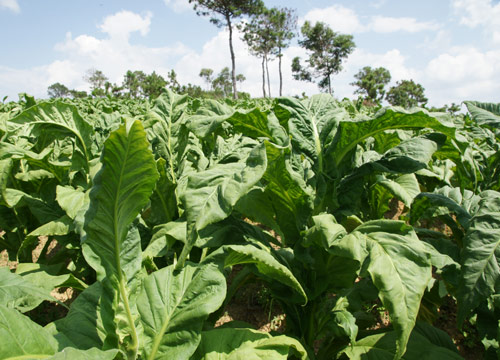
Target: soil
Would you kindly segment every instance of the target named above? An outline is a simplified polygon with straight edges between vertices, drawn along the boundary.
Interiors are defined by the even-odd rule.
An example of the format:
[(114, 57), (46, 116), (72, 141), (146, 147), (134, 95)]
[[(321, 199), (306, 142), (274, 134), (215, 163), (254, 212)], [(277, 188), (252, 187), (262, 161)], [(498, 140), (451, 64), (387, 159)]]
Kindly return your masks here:
[[(281, 333), (285, 332), (286, 317), (278, 303), (273, 301), (267, 289), (262, 282), (257, 282), (246, 285), (237, 292), (225, 309), (224, 315), (219, 318), (215, 324), (215, 328), (231, 321), (242, 321), (250, 324), (257, 330), (266, 332), (275, 331)], [(235, 276), (242, 268), (241, 264), (240, 266), (234, 266), (233, 270), (228, 279), (228, 287)]]
[(0, 267), (9, 267), (10, 270), (15, 270), (17, 267), (18, 262), (16, 261), (10, 261), (8, 255), (7, 250), (3, 250), (5, 251), (0, 252)]
[[(71, 288), (65, 287), (60, 287), (50, 291), (53, 297), (64, 305), (58, 303), (45, 301), (36, 308), (26, 313), (32, 320), (43, 326), (57, 319), (63, 318), (67, 314), (69, 305), (77, 298), (78, 293)], [(49, 240), (47, 236), (40, 236), (38, 244), (32, 252), (32, 258), (33, 264), (37, 262), (45, 246)], [(11, 271), (15, 271), (19, 262), (15, 261), (10, 261), (6, 250), (5, 250), (0, 253), (0, 267), (8, 266)], [(49, 259), (56, 254), (60, 247), (56, 240), (51, 240), (47, 247), (46, 256)]]
[[(438, 328), (446, 332), (452, 339), (460, 353), (461, 356), (468, 360), (476, 360), (483, 359), (483, 355), (484, 349), (477, 335), (476, 329), (467, 321), (463, 324), (464, 333), (457, 328), (457, 320), (456, 316), (457, 312), (457, 305), (455, 300), (451, 296), (447, 296), (445, 303), (438, 309), (439, 316), (433, 325)], [(467, 337), (463, 336), (466, 332)]]
[(396, 198), (392, 198), (389, 204), (390, 209), (384, 214), (384, 218), (386, 219), (395, 220), (399, 220), (405, 209), (405, 204)]
[[(277, 303), (273, 301), (264, 284), (257, 282), (240, 289), (226, 308), (224, 315), (217, 320), (216, 327), (231, 321), (242, 321), (248, 323), (259, 331), (284, 333), (286, 324), (286, 316)], [(464, 325), (464, 332), (458, 330), (456, 321), (457, 307), (456, 302), (452, 297), (448, 296), (444, 305), (438, 310), (439, 316), (433, 325), (449, 334), (463, 358), (469, 360), (482, 359), (484, 350), (472, 325), (466, 321)], [(67, 308), (57, 303), (44, 302), (37, 308), (27, 313), (28, 316), (41, 325), (45, 325), (54, 320), (64, 317), (67, 313)], [(72, 288), (56, 288), (50, 294), (68, 307), (78, 294)], [(400, 200), (392, 199), (390, 210), (383, 216), (388, 219), (398, 220), (403, 214), (406, 207)], [(39, 243), (32, 253), (33, 262), (37, 262), (49, 238), (40, 236)], [(1, 251), (0, 256), (0, 267), (7, 266), (13, 271), (17, 268), (17, 262), (9, 260), (7, 251)], [(57, 241), (52, 239), (47, 248), (47, 257), (49, 258), (55, 254), (59, 248)], [(379, 313), (379, 321), (376, 326), (382, 328), (391, 324), (387, 313)], [(432, 228), (446, 232), (450, 232), (446, 225), (440, 223), (436, 224), (432, 223)], [(235, 266), (231, 275), (228, 280), (228, 285), (237, 272), (241, 270), (242, 266)], [(268, 231), (273, 230), (262, 227)], [(246, 219), (250, 223), (254, 223)]]

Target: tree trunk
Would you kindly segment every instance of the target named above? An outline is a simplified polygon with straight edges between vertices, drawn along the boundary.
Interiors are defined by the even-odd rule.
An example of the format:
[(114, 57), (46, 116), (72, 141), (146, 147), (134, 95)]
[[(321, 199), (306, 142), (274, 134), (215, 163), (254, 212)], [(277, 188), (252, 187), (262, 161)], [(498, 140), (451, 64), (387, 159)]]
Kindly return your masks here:
[(235, 58), (232, 42), (232, 27), (231, 20), (229, 16), (226, 16), (226, 19), (229, 30), (229, 43), (231, 59), (232, 67), (232, 74), (233, 94), (233, 99), (238, 99), (237, 87), (236, 82)]
[(328, 84), (329, 94), (332, 95), (331, 79), (331, 77), (332, 76), (328, 75)]
[(279, 95), (281, 98), (282, 94), (282, 83), (283, 85), (282, 72), (281, 66), (282, 60), (281, 48), (280, 46), (278, 55), (279, 61)]
[(266, 98), (266, 94), (265, 83), (266, 85), (265, 78), (265, 57), (263, 57), (262, 60), (262, 78), (263, 84), (262, 82), (263, 97)]
[(267, 79), (268, 89), (268, 93), (270, 98), (272, 97), (271, 95), (270, 82), (269, 75), (268, 64), (268, 60), (267, 55), (265, 56), (266, 62), (265, 60), (266, 67)]

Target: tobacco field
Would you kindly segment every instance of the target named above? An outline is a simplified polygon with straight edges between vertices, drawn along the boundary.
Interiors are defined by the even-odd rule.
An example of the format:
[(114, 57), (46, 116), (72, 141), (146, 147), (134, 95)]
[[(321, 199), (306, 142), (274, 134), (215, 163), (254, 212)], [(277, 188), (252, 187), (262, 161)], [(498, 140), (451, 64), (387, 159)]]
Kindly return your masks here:
[[(370, 359), (463, 359), (463, 350), (437, 322), (447, 306), (453, 330), (472, 341), (477, 358), (499, 359), (500, 353), (500, 105), (465, 101), (464, 114), (431, 113), (422, 108), (371, 107), (323, 94), (304, 99), (288, 98), (231, 101), (201, 100), (167, 91), (155, 100), (95, 99), (39, 101), (25, 95), (18, 102), (0, 103), (0, 250), (12, 266), (0, 266), (0, 359), (167, 359), (171, 360)], [(263, 332), (244, 320), (219, 321), (243, 291), (251, 289), (279, 311), (282, 327)], [(72, 289), (70, 302), (53, 297), (59, 289)], [(50, 306), (59, 310), (46, 314)]]

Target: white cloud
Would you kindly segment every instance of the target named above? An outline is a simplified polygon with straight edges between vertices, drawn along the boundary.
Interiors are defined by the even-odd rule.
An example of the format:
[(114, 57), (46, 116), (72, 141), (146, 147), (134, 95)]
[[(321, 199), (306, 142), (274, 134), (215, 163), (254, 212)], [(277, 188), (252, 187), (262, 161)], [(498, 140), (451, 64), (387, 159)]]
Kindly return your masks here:
[(469, 99), (473, 100), (490, 101), (498, 102), (498, 93), (500, 93), (500, 83), (496, 80), (500, 78), (500, 50), (494, 50), (482, 52), (474, 47), (455, 47), (448, 52), (440, 55), (431, 60), (428, 64), (425, 70), (425, 80), (431, 90), (429, 92), (428, 97), (433, 100), (442, 99), (441, 103), (458, 102)]
[[(200, 53), (192, 50), (180, 58), (174, 66), (181, 84), (185, 84), (190, 83), (199, 85), (205, 88), (206, 86), (198, 74), (202, 68), (209, 68), (213, 69), (216, 75), (223, 67), (231, 67), (231, 63), (228, 44), (228, 30), (222, 30), (205, 44)], [(236, 68), (237, 74), (243, 74), (247, 80), (238, 86), (238, 90), (250, 93), (253, 96), (259, 97), (262, 96), (262, 83), (261, 60), (250, 55), (245, 44), (241, 39), (241, 34), (235, 29), (233, 35), (233, 47), (235, 52)], [(291, 72), (291, 59), (295, 56), (304, 56), (304, 50), (299, 47), (293, 47), (285, 50), (282, 60), (283, 82), (283, 95), (299, 95), (304, 91), (310, 94), (318, 92), (316, 85), (293, 80)], [(279, 88), (278, 61), (270, 61), (269, 66), (271, 85), (271, 96), (278, 96)]]
[(20, 7), (18, 3), (18, 0), (0, 0), (0, 8), (5, 8), (10, 10), (16, 13), (19, 13), (20, 11)]
[(449, 49), (451, 45), (452, 41), (452, 33), (446, 29), (442, 29), (434, 33), (430, 36), (426, 37), (423, 44), (417, 45), (417, 47), (421, 48), (426, 50), (443, 51), (443, 49)]
[(439, 25), (431, 22), (418, 22), (415, 18), (403, 17), (396, 18), (394, 17), (374, 16), (368, 28), (373, 31), (379, 33), (383, 33), (398, 32), (403, 31), (413, 33), (430, 30), (435, 30), (439, 29)]
[(384, 53), (374, 53), (357, 48), (350, 56), (344, 64), (344, 70), (339, 74), (333, 76), (332, 83), (334, 84), (335, 96), (339, 98), (347, 97), (354, 98), (358, 97), (354, 93), (355, 87), (350, 85), (354, 80), (354, 75), (361, 69), (366, 66), (371, 66), (372, 68), (383, 67), (389, 70), (391, 74), (391, 84), (388, 86), (394, 85), (397, 81), (405, 79), (418, 79), (420, 76), (420, 72), (406, 65), (407, 59), (399, 50), (395, 49), (390, 50)]
[(163, 0), (166, 5), (174, 10), (174, 12), (179, 13), (190, 10), (192, 10), (192, 6), (189, 2), (188, 0)]
[(113, 82), (120, 84), (127, 70), (142, 70), (148, 73), (155, 71), (165, 77), (173, 66), (178, 58), (190, 51), (187, 47), (180, 43), (158, 48), (154, 48), (130, 44), (129, 39), (131, 33), (138, 32), (144, 35), (150, 30), (151, 14), (140, 15), (127, 11), (122, 11), (105, 18), (98, 28), (103, 31), (104, 36), (100, 38), (84, 34), (73, 37), (72, 33), (67, 33), (64, 41), (55, 45), (55, 49), (59, 54), (59, 59), (49, 64), (30, 69), (15, 69), (4, 67), (0, 69), (0, 84), (2, 84), (2, 91), (13, 97), (17, 92), (28, 91), (38, 97), (47, 97), (47, 86), (59, 81), (70, 88), (81, 90), (88, 90), (88, 85), (83, 79), (85, 72), (90, 68), (95, 68), (100, 70)]
[[(216, 74), (225, 66), (231, 67), (228, 45), (228, 31), (223, 30), (206, 42), (203, 48), (197, 51), (181, 43), (174, 43), (167, 46), (154, 48), (130, 43), (130, 34), (138, 32), (144, 35), (149, 31), (152, 17), (150, 13), (142, 14), (122, 11), (105, 18), (99, 27), (103, 32), (99, 37), (86, 34), (73, 35), (69, 32), (63, 41), (55, 46), (59, 59), (47, 65), (26, 69), (17, 69), (0, 66), (0, 80), (2, 96), (8, 94), (12, 100), (18, 92), (27, 91), (37, 97), (47, 97), (47, 87), (58, 81), (73, 89), (88, 90), (88, 85), (83, 79), (86, 70), (92, 68), (101, 69), (111, 82), (121, 83), (126, 70), (142, 70), (148, 73), (155, 71), (166, 78), (170, 69), (175, 69), (181, 84), (191, 83), (206, 87), (199, 75), (201, 68), (212, 68)], [(344, 70), (331, 78), (336, 98), (353, 97), (354, 87), (348, 85), (354, 81), (354, 76), (363, 66), (386, 67), (391, 73), (393, 86), (398, 80), (412, 79), (424, 86), (431, 105), (442, 105), (469, 99), (498, 102), (497, 96), (500, 92), (500, 83), (494, 80), (500, 79), (500, 50), (483, 51), (473, 46), (441, 50), (428, 62), (418, 66), (409, 65), (409, 58), (396, 48), (380, 53), (357, 48), (344, 63)], [(254, 96), (262, 96), (261, 69), (260, 60), (249, 54), (237, 30), (233, 36), (237, 72), (242, 74), (248, 79), (238, 88)], [(303, 92), (309, 95), (319, 92), (316, 84), (292, 80), (291, 61), (295, 56), (306, 57), (305, 50), (298, 46), (292, 46), (284, 51), (282, 62), (284, 95), (299, 95)], [(273, 97), (278, 95), (278, 60), (269, 63)], [(344, 12), (353, 15), (342, 27), (367, 31), (368, 25), (364, 27), (354, 12)], [(449, 34), (441, 29), (436, 33), (436, 40), (449, 41)], [(342, 8), (335, 6), (330, 8), (342, 13)], [(309, 19), (320, 15), (313, 12)]]
[(396, 17), (372, 16), (362, 20), (352, 9), (339, 5), (333, 5), (333, 6), (321, 9), (317, 8), (310, 11), (305, 15), (304, 19), (313, 23), (318, 22), (323, 22), (330, 26), (335, 31), (346, 33), (356, 33), (371, 32), (382, 33), (401, 32), (401, 31), (413, 33), (431, 30), (436, 30), (440, 28), (438, 24), (431, 22), (422, 22), (418, 21), (414, 18), (408, 17)]
[(485, 28), (487, 34), (492, 36), (493, 42), (500, 43), (500, 3), (494, 4), (492, 0), (453, 0), (452, 5), (460, 19), (460, 23), (471, 28), (481, 26)]
[(131, 33), (136, 32), (140, 32), (143, 37), (149, 32), (151, 23), (152, 13), (148, 11), (144, 16), (128, 11), (122, 11), (113, 15), (107, 16), (99, 27), (103, 32), (108, 34), (112, 38), (117, 38), (128, 39)]
[(333, 6), (321, 9), (317, 8), (311, 10), (305, 15), (304, 19), (313, 23), (318, 22), (323, 22), (327, 24), (335, 31), (346, 33), (353, 33), (365, 31), (365, 27), (362, 24), (357, 14), (351, 9), (338, 5), (333, 5)]
[(372, 7), (378, 9), (384, 6), (387, 2), (387, 0), (375, 0), (377, 1), (373, 1), (370, 3), (370, 7)]

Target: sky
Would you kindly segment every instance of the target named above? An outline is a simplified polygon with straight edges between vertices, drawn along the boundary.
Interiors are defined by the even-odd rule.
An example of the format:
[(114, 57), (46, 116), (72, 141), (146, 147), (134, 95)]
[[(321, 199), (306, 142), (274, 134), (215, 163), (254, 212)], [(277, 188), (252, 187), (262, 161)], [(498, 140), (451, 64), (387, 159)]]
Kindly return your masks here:
[[(141, 70), (147, 73), (155, 71), (166, 78), (169, 71), (174, 69), (181, 84), (191, 83), (207, 87), (199, 75), (201, 68), (212, 68), (216, 74), (230, 63), (227, 29), (217, 27), (209, 22), (209, 17), (197, 16), (188, 0), (0, 0), (0, 32), (2, 36), (0, 51), (0, 100), (5, 96), (10, 100), (18, 100), (18, 93), (25, 92), (39, 98), (47, 98), (47, 86), (59, 82), (72, 89), (89, 90), (89, 85), (84, 79), (85, 72), (91, 68), (100, 70), (114, 83), (121, 84), (126, 70)], [(355, 98), (354, 75), (365, 66), (388, 68), (392, 76), (389, 86), (394, 86), (398, 81), (411, 79), (423, 86), (431, 107), (471, 100), (500, 103), (500, 2), (496, 0), (313, 0), (264, 0), (266, 6), (290, 7), (297, 10), (298, 30), (305, 21), (327, 23), (335, 32), (353, 35), (356, 49), (343, 63), (343, 70), (332, 78), (334, 97), (341, 99), (345, 97)], [(234, 37), (237, 72), (247, 77), (239, 89), (255, 96), (262, 96), (261, 69), (260, 60), (250, 55), (238, 32)], [(306, 59), (307, 53), (299, 46), (296, 38), (283, 53), (284, 96), (319, 93), (317, 84), (292, 80), (291, 61), (296, 56)], [(270, 63), (271, 96), (278, 95), (278, 60)]]

